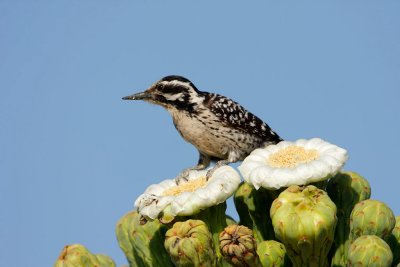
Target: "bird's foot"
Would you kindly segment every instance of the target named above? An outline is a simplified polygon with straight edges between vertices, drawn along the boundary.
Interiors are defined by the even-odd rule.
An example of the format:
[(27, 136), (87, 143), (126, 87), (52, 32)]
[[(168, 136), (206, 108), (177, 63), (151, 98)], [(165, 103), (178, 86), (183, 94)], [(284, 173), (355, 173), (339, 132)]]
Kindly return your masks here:
[[(189, 175), (192, 170), (193, 172), (193, 169), (187, 169), (183, 171), (175, 178), (175, 181), (178, 186), (179, 185), (181, 184), (189, 181)], [(211, 178), (213, 174), (220, 166), (216, 165), (215, 166), (207, 171), (206, 175), (206, 179), (207, 181)]]
[(212, 167), (212, 168), (207, 171), (206, 175), (206, 179), (208, 182), (213, 175), (217, 169), (221, 167), (221, 165), (217, 164), (216, 165)]
[(217, 162), (212, 168), (208, 170), (206, 176), (206, 180), (209, 181), (209, 180), (217, 169), (221, 167), (226, 165), (226, 164), (230, 162), (231, 161), (225, 160), (221, 160)]
[(179, 185), (182, 183), (188, 182), (189, 172), (190, 174), (191, 169), (187, 169), (183, 171), (175, 178), (175, 181), (178, 186)]
[(208, 182), (210, 178), (211, 178), (215, 171), (218, 167), (214, 166), (214, 167), (208, 170), (206, 174), (206, 179)]

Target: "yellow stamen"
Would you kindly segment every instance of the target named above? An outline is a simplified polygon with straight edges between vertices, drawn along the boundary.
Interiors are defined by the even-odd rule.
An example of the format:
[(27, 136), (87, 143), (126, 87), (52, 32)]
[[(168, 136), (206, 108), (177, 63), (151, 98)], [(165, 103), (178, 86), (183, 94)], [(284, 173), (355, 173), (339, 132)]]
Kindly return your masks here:
[(314, 160), (318, 157), (318, 151), (315, 149), (311, 149), (307, 150), (302, 147), (298, 146), (292, 145), (273, 154), (268, 158), (268, 163), (271, 167), (282, 168), (292, 168), (300, 164), (310, 162)]
[(175, 196), (180, 194), (184, 192), (193, 192), (198, 189), (203, 187), (207, 184), (207, 180), (206, 177), (202, 177), (186, 182), (174, 187), (168, 189), (163, 192), (163, 195), (166, 196)]

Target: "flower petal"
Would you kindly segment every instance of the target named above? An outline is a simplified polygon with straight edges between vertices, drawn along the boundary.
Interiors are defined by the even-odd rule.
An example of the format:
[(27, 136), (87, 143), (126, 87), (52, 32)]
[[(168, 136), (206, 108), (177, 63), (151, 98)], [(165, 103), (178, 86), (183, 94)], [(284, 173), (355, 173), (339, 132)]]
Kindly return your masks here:
[[(261, 186), (270, 189), (278, 189), (282, 187), (287, 187), (291, 185), (302, 185), (327, 179), (332, 175), (338, 172), (343, 166), (348, 157), (347, 151), (339, 147), (329, 143), (319, 138), (313, 138), (309, 140), (301, 139), (294, 142), (283, 141), (275, 145), (271, 145), (262, 149), (257, 149), (250, 154), (242, 163), (238, 168), (245, 180), (253, 185), (257, 189)], [(276, 155), (273, 160), (274, 164), (270, 163), (269, 159), (272, 155)]]
[[(141, 196), (135, 201), (135, 205), (141, 215), (151, 219), (157, 219), (161, 214), (161, 212), (167, 212), (169, 216), (188, 216), (198, 213), (199, 211), (223, 202), (235, 192), (240, 183), (240, 176), (232, 167), (226, 166), (222, 166), (214, 171), (213, 175), (205, 185), (199, 183), (199, 187), (192, 190), (183, 192), (179, 190), (175, 191), (177, 186), (174, 180), (166, 180), (160, 183), (149, 186)], [(189, 172), (188, 179), (193, 185), (198, 185), (192, 181), (199, 179), (204, 179), (208, 170), (202, 170), (200, 171), (193, 171)]]

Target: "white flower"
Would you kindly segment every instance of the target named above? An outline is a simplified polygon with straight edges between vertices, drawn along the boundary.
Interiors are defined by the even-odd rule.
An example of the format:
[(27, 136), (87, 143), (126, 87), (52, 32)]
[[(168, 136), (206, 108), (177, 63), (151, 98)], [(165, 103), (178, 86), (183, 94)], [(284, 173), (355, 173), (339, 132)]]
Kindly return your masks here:
[(343, 166), (348, 157), (346, 150), (317, 138), (314, 138), (309, 140), (301, 139), (294, 142), (283, 141), (275, 145), (271, 145), (267, 147), (254, 150), (243, 162), (238, 168), (245, 180), (250, 183), (257, 189), (261, 187), (269, 189), (278, 189), (282, 187), (287, 187), (291, 185), (304, 185), (314, 182), (326, 180), (339, 171)]
[(240, 175), (231, 167), (227, 166), (223, 166), (215, 170), (213, 174), (207, 182), (206, 177), (207, 170), (197, 171), (190, 171), (188, 178), (188, 182), (182, 183), (177, 186), (174, 179), (169, 179), (157, 184), (150, 185), (143, 194), (136, 199), (135, 206), (141, 215), (151, 219), (156, 219), (160, 216), (168, 216), (173, 218), (176, 216), (188, 216), (193, 215), (209, 207), (222, 203), (236, 191), (240, 182)]

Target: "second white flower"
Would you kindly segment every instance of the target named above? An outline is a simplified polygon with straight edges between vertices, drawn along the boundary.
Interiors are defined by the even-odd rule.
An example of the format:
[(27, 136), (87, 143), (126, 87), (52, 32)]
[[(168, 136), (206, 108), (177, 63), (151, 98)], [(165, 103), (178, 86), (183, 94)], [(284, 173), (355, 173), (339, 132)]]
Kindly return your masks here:
[(294, 185), (302, 185), (325, 180), (339, 171), (343, 166), (348, 157), (346, 150), (335, 145), (329, 143), (318, 138), (314, 138), (309, 140), (301, 139), (294, 142), (283, 141), (275, 145), (271, 145), (265, 148), (256, 149), (244, 160), (239, 169), (245, 180), (251, 184), (257, 189), (261, 187), (269, 189), (277, 189)]

